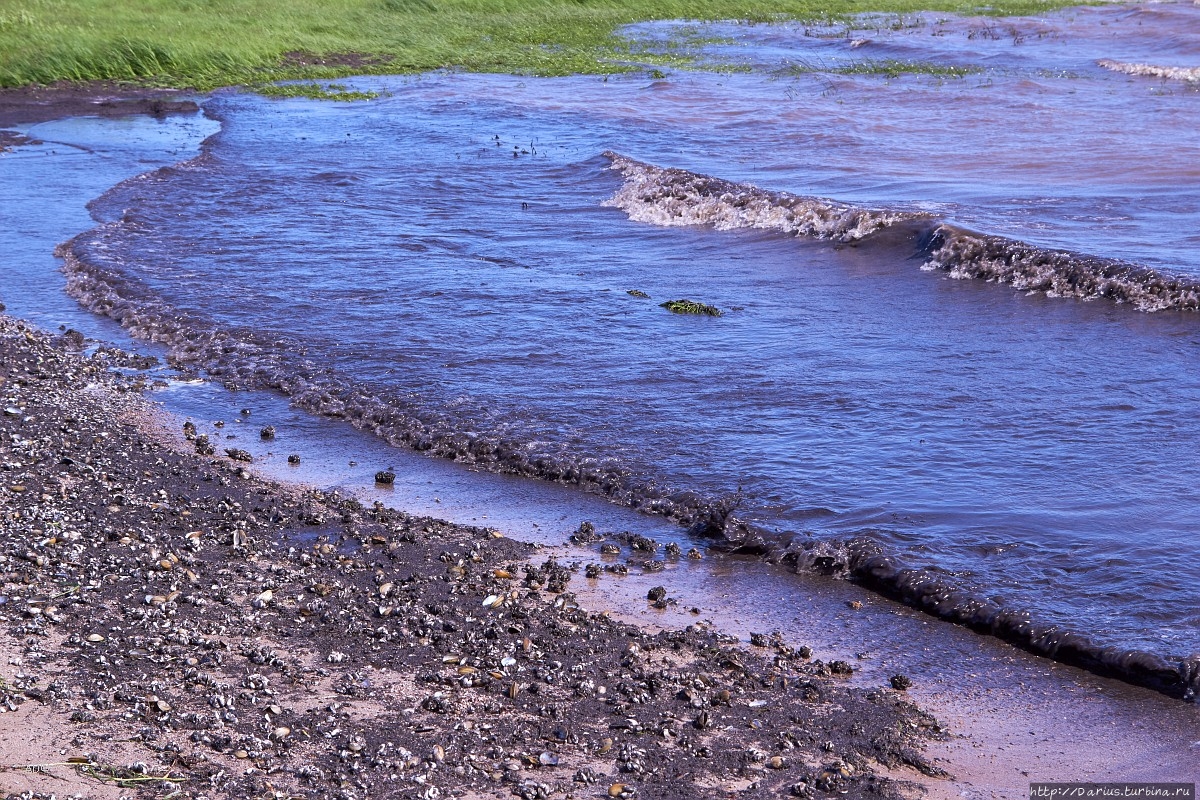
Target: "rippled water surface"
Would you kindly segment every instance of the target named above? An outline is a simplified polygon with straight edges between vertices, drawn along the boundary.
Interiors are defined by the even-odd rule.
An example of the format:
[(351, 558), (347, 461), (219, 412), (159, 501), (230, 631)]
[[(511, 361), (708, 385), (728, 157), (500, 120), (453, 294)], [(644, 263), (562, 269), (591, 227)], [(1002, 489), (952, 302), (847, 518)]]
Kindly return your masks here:
[[(385, 96), (354, 105), (227, 94), (208, 104), (224, 123), (200, 159), (123, 184), (92, 209), (103, 224), (72, 247), (75, 293), (143, 334), (169, 342), (183, 359), (235, 382), (281, 387), (308, 409), (360, 418), (398, 441), (442, 442), (523, 468), (595, 470), (601, 483), (688, 490), (709, 498), (744, 490), (742, 515), (772, 530), (822, 537), (873, 536), (914, 566), (931, 566), (998, 602), (1084, 631), (1101, 642), (1178, 656), (1200, 651), (1200, 417), (1200, 314), (1184, 305), (1150, 313), (1104, 297), (1089, 301), (926, 269), (929, 251), (908, 227), (844, 242), (750, 226), (704, 224), (704, 206), (685, 194), (639, 195), (659, 216), (618, 202), (627, 178), (605, 153), (799, 196), (832, 198), (845, 206), (935, 221), (1049, 253), (1069, 278), (1085, 254), (1188, 290), (1200, 282), (1200, 98), (1195, 82), (1126, 74), (1097, 62), (1187, 67), (1200, 63), (1200, 6), (1171, 4), (1083, 9), (1020, 20), (869, 18), (856, 27), (642, 25), (629, 33), (649, 48), (682, 47), (738, 71), (550, 79), (452, 74), (353, 81)], [(722, 308), (723, 317), (674, 316), (657, 303), (686, 296)], [(681, 220), (680, 203), (701, 216)]]

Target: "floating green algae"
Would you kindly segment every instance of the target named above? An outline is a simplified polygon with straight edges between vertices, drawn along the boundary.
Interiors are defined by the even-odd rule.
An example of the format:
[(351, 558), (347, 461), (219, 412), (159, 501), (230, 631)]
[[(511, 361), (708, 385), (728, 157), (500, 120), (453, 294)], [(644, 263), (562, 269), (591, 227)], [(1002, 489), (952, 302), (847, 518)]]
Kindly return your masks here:
[(716, 317), (722, 316), (723, 312), (717, 307), (685, 299), (671, 300), (660, 304), (660, 307), (665, 308), (674, 313), (681, 314), (706, 315)]

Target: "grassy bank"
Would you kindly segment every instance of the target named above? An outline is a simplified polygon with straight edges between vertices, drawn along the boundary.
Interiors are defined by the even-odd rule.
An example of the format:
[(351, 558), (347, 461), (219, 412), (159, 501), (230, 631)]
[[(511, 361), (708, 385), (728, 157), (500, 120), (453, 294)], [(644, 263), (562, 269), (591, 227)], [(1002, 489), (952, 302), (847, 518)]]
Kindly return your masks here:
[(360, 72), (405, 73), (448, 67), (470, 70), (552, 74), (618, 72), (629, 45), (613, 34), (620, 25), (641, 20), (685, 18), (763, 20), (784, 16), (809, 20), (868, 11), (903, 13), (922, 9), (973, 12), (985, 7), (992, 14), (1028, 13), (1067, 3), (1005, 0), (985, 4), (982, 0), (655, 0), (261, 0), (7, 0), (0, 5), (0, 86), (10, 87), (61, 80), (114, 80), (206, 89), (221, 85), (285, 78), (328, 78)]

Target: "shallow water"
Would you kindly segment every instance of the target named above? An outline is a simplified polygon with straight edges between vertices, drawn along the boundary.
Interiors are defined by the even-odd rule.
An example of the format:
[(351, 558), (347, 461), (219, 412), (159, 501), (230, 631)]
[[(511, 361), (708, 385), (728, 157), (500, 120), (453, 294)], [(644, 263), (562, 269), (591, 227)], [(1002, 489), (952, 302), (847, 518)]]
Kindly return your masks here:
[[(922, 269), (930, 257), (902, 228), (848, 244), (753, 227), (672, 226), (619, 202), (624, 180), (606, 150), (647, 163), (903, 215), (930, 213), (939, 221), (1049, 251), (1091, 254), (1105, 262), (1200, 281), (1200, 94), (1190, 83), (1127, 75), (1098, 65), (1102, 59), (1186, 67), (1200, 26), (1200, 7), (1167, 5), (1088, 9), (1017, 21), (907, 19), (853, 30), (771, 26), (713, 26), (697, 33), (734, 39), (704, 47), (715, 61), (744, 63), (750, 71), (604, 79), (450, 75), (354, 81), (388, 95), (371, 103), (337, 104), (228, 94), (208, 104), (224, 123), (200, 159), (128, 182), (92, 207), (102, 226), (73, 245), (73, 291), (142, 335), (163, 340), (182, 361), (238, 384), (281, 387), (302, 408), (355, 419), (391, 439), (517, 471), (587, 477), (619, 498), (642, 504), (684, 489), (708, 499), (743, 489), (742, 516), (781, 532), (824, 538), (868, 535), (915, 566), (930, 566), (999, 603), (1085, 632), (1101, 643), (1177, 656), (1200, 651), (1197, 545), (1200, 316), (1186, 309), (1147, 313), (1103, 298), (1088, 303)], [(836, 74), (838, 66), (889, 58), (981, 68), (967, 76)], [(672, 316), (656, 303), (685, 296), (725, 308), (722, 318)], [(630, 31), (648, 42), (680, 34), (662, 25)]]

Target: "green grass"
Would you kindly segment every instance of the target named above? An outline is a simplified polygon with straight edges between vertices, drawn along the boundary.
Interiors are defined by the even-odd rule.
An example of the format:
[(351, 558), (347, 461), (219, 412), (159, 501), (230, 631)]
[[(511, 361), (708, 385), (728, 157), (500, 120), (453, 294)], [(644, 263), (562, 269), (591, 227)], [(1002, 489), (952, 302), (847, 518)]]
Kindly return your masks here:
[(0, 0), (0, 86), (70, 81), (110, 80), (201, 89), (288, 79), (325, 80), (356, 73), (409, 73), (441, 68), (550, 75), (621, 72), (643, 68), (630, 60), (638, 49), (614, 34), (621, 25), (637, 21), (668, 19), (765, 21), (784, 18), (816, 20), (869, 11), (901, 14), (921, 10), (1014, 14), (1035, 13), (1070, 4), (1061, 0), (1001, 0), (986, 4), (955, 0)]

